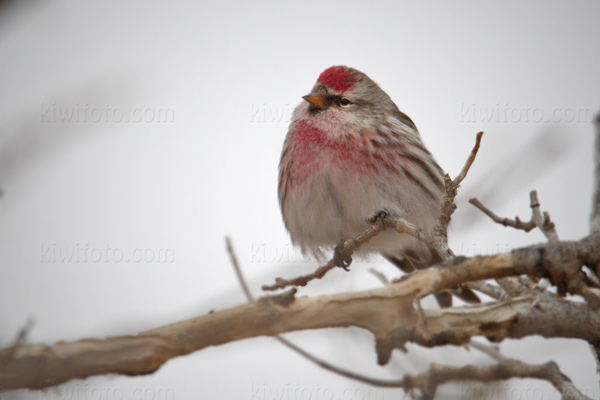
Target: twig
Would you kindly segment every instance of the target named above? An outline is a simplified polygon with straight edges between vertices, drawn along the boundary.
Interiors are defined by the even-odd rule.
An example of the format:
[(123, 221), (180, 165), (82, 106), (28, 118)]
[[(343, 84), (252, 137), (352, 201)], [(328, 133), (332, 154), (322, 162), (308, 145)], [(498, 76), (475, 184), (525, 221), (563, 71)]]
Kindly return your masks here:
[(559, 240), (556, 232), (554, 223), (550, 219), (550, 215), (546, 212), (542, 213), (540, 210), (540, 204), (538, 198), (537, 191), (534, 190), (530, 192), (530, 206), (532, 210), (532, 215), (530, 221), (524, 222), (517, 217), (513, 220), (508, 218), (501, 218), (482, 204), (478, 199), (473, 198), (468, 201), (483, 212), (495, 222), (506, 227), (510, 227), (528, 232), (538, 227), (551, 243), (555, 243)]
[[(385, 380), (369, 377), (338, 367), (332, 369), (332, 365), (317, 358), (288, 342), (290, 347), (324, 369), (360, 382), (379, 387), (400, 388), (411, 394), (415, 395), (417, 391), (421, 394), (420, 399), (433, 399), (437, 390), (440, 385), (454, 381), (476, 381), (489, 382), (514, 378), (531, 378), (545, 380), (552, 384), (566, 398), (575, 400), (580, 399), (592, 400), (585, 396), (574, 386), (569, 378), (563, 374), (554, 362), (538, 365), (531, 365), (515, 360), (502, 358), (498, 358), (498, 364), (491, 366), (475, 366), (469, 365), (462, 367), (457, 367), (434, 364), (424, 373), (416, 375), (406, 375), (400, 380)], [(485, 351), (482, 345), (480, 350)], [(493, 352), (488, 353), (492, 356)]]
[(483, 132), (479, 132), (476, 136), (476, 142), (463, 168), (457, 177), (452, 182), (453, 186), (458, 187), (466, 177), (475, 159), (479, 149)]
[(34, 322), (33, 318), (29, 318), (26, 322), (25, 324), (19, 331), (13, 345), (11, 347), (13, 355), (16, 351), (17, 351), (19, 347), (24, 345), (25, 344), (27, 340), (27, 336), (28, 336), (34, 324)]
[(474, 348), (487, 355), (498, 362), (507, 360), (500, 352), (497, 345), (492, 345), (480, 343), (475, 341), (471, 341), (468, 346)]
[(292, 286), (304, 286), (309, 282), (315, 279), (320, 279), (329, 271), (339, 266), (337, 258), (351, 259), (353, 253), (372, 238), (376, 236), (386, 228), (381, 219), (376, 219), (371, 227), (354, 238), (344, 241), (341, 245), (336, 248), (336, 252), (340, 252), (343, 254), (337, 254), (324, 265), (319, 267), (313, 273), (290, 279), (276, 278), (274, 285), (263, 285), (262, 289), (266, 291), (272, 291)]
[(236, 254), (235, 253), (230, 238), (226, 236), (226, 248), (228, 253), (237, 278), (240, 285), (245, 296), (248, 301), (253, 301), (254, 299), (246, 282), (241, 271)]
[[(550, 243), (558, 243), (559, 239), (554, 224), (551, 220), (548, 212), (541, 213), (537, 192), (534, 190), (530, 192), (530, 206), (532, 210), (530, 221), (524, 222), (517, 217), (513, 220), (508, 218), (501, 218), (482, 204), (478, 199), (473, 198), (468, 201), (482, 211), (495, 222), (506, 227), (510, 227), (528, 232), (537, 227), (542, 231)], [(535, 291), (542, 292), (546, 290), (540, 286), (535, 284), (529, 277), (518, 279), (514, 277), (508, 277), (497, 281), (501, 286), (510, 296), (520, 296), (529, 291)]]
[(405, 233), (419, 240), (427, 245), (443, 260), (447, 260), (455, 255), (453, 253), (448, 247), (447, 240), (437, 240), (437, 238), (425, 232), (413, 224), (402, 218), (396, 217), (387, 217), (383, 219), (384, 226), (393, 229), (399, 233)]
[(335, 366), (316, 357), (283, 338), (280, 339), (295, 351), (322, 368), (356, 381), (378, 387), (395, 388), (400, 388), (414, 396), (416, 391), (421, 393), (420, 399), (433, 399), (438, 387), (443, 384), (455, 381), (476, 381), (489, 382), (514, 378), (532, 378), (548, 381), (568, 399), (584, 399), (591, 400), (582, 394), (572, 383), (570, 379), (561, 372), (556, 364), (552, 362), (539, 365), (531, 365), (515, 360), (501, 358), (498, 364), (491, 366), (475, 366), (469, 365), (462, 367), (457, 367), (434, 364), (424, 373), (416, 375), (407, 374), (400, 380), (387, 380), (365, 376), (340, 367)]
[[(373, 385), (379, 386), (386, 381), (373, 378), (371, 378), (334, 365), (317, 357), (280, 335), (274, 336), (278, 341), (298, 354), (322, 368), (337, 374), (354, 380)], [(239, 283), (246, 297), (249, 302), (254, 301), (254, 299), (249, 289), (238, 262), (233, 246), (229, 237), (226, 237), (226, 247), (236, 274)], [(385, 276), (381, 275), (385, 281)]]
[(291, 286), (304, 286), (309, 282), (315, 279), (320, 279), (329, 271), (339, 266), (337, 258), (346, 259), (350, 259), (353, 253), (375, 236), (387, 229), (393, 229), (399, 233), (405, 233), (418, 239), (432, 248), (442, 259), (446, 260), (450, 258), (453, 254), (444, 241), (436, 241), (433, 237), (411, 223), (402, 218), (390, 216), (382, 216), (378, 214), (369, 219), (374, 225), (354, 238), (346, 241), (336, 248), (336, 252), (341, 252), (341, 254), (337, 254), (324, 265), (320, 267), (312, 273), (291, 279), (276, 278), (274, 285), (263, 285), (262, 289), (266, 291), (272, 291), (285, 288)]
[(457, 190), (461, 183), (465, 178), (477, 155), (480, 145), (483, 132), (479, 132), (476, 136), (476, 142), (463, 168), (457, 177), (453, 181), (447, 173), (445, 179), (445, 183), (446, 191), (443, 198), (442, 205), (442, 211), (438, 219), (438, 221), (433, 231), (434, 232), (433, 236), (447, 243), (447, 229), (456, 207), (454, 200), (457, 194)]
[[(470, 198), (469, 202), (489, 216), (493, 221), (506, 226), (510, 226), (516, 229), (521, 229), (527, 232), (536, 227), (538, 227), (546, 237), (551, 244), (559, 244), (559, 238), (554, 224), (551, 220), (548, 212), (541, 213), (537, 192), (534, 190), (530, 192), (530, 206), (532, 210), (531, 221), (523, 223), (517, 216), (514, 220), (506, 218), (501, 218), (481, 204), (479, 200)], [(585, 273), (581, 272), (577, 277), (571, 277), (566, 285), (571, 287), (559, 287), (559, 294), (564, 294), (567, 290), (572, 293), (582, 295), (590, 307), (595, 310), (600, 309), (600, 291), (590, 286), (594, 284), (593, 280), (589, 279)], [(504, 290), (511, 296), (521, 296), (529, 292), (547, 292), (543, 287), (534, 283), (530, 277), (523, 277), (519, 279), (515, 277), (506, 277), (497, 281)]]
[(463, 284), (463, 286), (469, 289), (476, 290), (487, 295), (493, 299), (500, 300), (509, 298), (508, 294), (500, 287), (484, 282), (479, 281), (477, 282), (468, 282)]
[(532, 289), (530, 285), (520, 281), (517, 277), (506, 277), (495, 280), (500, 286), (507, 294), (508, 296), (513, 297), (526, 296), (524, 295), (532, 294)]
[(517, 216), (514, 220), (507, 218), (502, 218), (498, 216), (490, 210), (483, 205), (477, 198), (473, 198), (468, 201), (483, 212), (495, 222), (502, 225), (506, 227), (508, 226), (528, 232), (534, 229), (537, 225), (533, 220), (526, 222), (521, 221)]
[(382, 284), (386, 285), (390, 283), (390, 282), (385, 275), (380, 271), (374, 268), (370, 268), (369, 271), (369, 272), (377, 278)]
[(555, 225), (550, 219), (549, 213), (545, 211), (542, 216), (540, 208), (540, 204), (538, 200), (537, 191), (534, 190), (530, 192), (530, 200), (532, 211), (532, 217), (531, 219), (542, 232), (546, 237), (550, 243), (557, 243), (559, 240), (559, 238), (555, 228)]

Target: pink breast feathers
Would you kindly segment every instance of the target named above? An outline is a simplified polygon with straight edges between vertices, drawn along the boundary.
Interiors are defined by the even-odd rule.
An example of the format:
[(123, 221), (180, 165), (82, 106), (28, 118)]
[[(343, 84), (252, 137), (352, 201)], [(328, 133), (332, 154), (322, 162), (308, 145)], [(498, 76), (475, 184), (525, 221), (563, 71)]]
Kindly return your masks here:
[(342, 93), (352, 88), (356, 84), (356, 80), (353, 74), (347, 70), (343, 67), (331, 67), (321, 73), (318, 79), (318, 82), (326, 85), (334, 90), (338, 91)]
[(294, 132), (295, 142), (292, 151), (294, 169), (292, 173), (295, 182), (300, 183), (306, 180), (313, 174), (323, 168), (338, 168), (350, 173), (371, 174), (375, 173), (373, 162), (377, 161), (367, 152), (360, 151), (361, 145), (365, 146), (363, 137), (358, 138), (346, 137), (335, 140), (328, 138), (326, 132), (304, 121), (297, 121)]

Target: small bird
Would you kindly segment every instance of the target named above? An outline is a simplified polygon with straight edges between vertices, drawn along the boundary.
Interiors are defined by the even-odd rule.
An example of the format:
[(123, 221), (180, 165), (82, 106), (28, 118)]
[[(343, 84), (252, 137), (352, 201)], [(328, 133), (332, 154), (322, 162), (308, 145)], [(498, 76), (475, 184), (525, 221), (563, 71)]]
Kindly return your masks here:
[[(404, 218), (426, 232), (431, 233), (441, 211), (441, 203), (444, 192), (444, 173), (423, 143), (413, 121), (400, 111), (388, 95), (364, 73), (346, 66), (333, 66), (321, 73), (311, 91), (296, 108), (284, 143), (279, 166), (278, 196), (284, 223), (294, 244), (299, 245), (303, 252), (311, 252), (320, 260), (324, 249), (329, 249), (369, 228), (369, 219), (381, 211)], [(428, 246), (409, 235), (386, 231), (375, 237), (360, 250), (364, 252), (378, 252), (406, 273), (435, 264), (441, 260)], [(479, 302), (478, 297), (468, 289), (457, 288), (453, 292), (468, 302)], [(439, 292), (436, 297), (441, 307), (450, 307), (453, 299), (448, 292)]]

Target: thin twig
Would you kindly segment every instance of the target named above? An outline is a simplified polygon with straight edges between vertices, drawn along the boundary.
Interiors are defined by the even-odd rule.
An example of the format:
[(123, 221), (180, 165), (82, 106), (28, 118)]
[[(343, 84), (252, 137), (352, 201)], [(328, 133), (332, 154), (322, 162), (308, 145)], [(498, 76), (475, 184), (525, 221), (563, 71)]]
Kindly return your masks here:
[(550, 243), (559, 243), (559, 238), (555, 228), (555, 225), (550, 219), (549, 213), (547, 212), (542, 213), (540, 209), (540, 204), (538, 200), (537, 191), (534, 190), (530, 192), (530, 205), (532, 209), (532, 220), (542, 232), (546, 237)]
[(463, 168), (457, 177), (453, 181), (453, 186), (458, 187), (466, 177), (475, 159), (479, 149), (483, 132), (478, 132), (476, 136), (476, 142)]
[(501, 300), (509, 298), (508, 294), (499, 286), (496, 286), (485, 282), (477, 281), (475, 282), (468, 282), (462, 285), (469, 289), (476, 290), (480, 292), (485, 294), (490, 297), (497, 300)]
[(415, 238), (429, 246), (442, 260), (447, 260), (455, 255), (453, 253), (448, 247), (447, 240), (436, 240), (436, 237), (431, 235), (409, 222), (402, 218), (396, 217), (391, 218), (387, 217), (383, 222), (385, 226), (393, 229), (399, 233), (405, 233)]
[(26, 322), (24, 326), (20, 329), (14, 341), (14, 343), (11, 347), (13, 355), (18, 349), (19, 347), (24, 345), (27, 341), (27, 337), (34, 325), (34, 318), (29, 318)]
[(422, 395), (427, 393), (427, 397), (418, 397), (432, 399), (440, 385), (454, 381), (476, 381), (489, 382), (514, 378), (533, 378), (549, 381), (565, 398), (572, 399), (592, 400), (585, 396), (574, 386), (569, 378), (562, 373), (556, 364), (552, 362), (539, 365), (531, 365), (515, 360), (505, 358), (493, 352), (489, 346), (472, 343), (470, 345), (484, 352), (497, 360), (498, 364), (491, 366), (474, 366), (470, 365), (459, 367), (432, 364), (426, 372), (418, 375), (406, 375), (400, 380), (385, 380), (366, 376), (338, 367), (334, 366), (315, 357), (282, 338), (295, 351), (321, 367), (335, 373), (360, 382), (378, 387), (399, 388), (413, 395), (417, 390)]
[[(530, 206), (532, 210), (530, 221), (524, 222), (517, 217), (513, 220), (508, 218), (501, 218), (482, 204), (478, 199), (473, 198), (468, 201), (483, 212), (495, 222), (506, 227), (510, 227), (528, 232), (538, 227), (546, 237), (550, 243), (558, 243), (559, 239), (554, 224), (551, 220), (548, 212), (541, 213), (540, 204), (536, 190), (530, 191)], [(504, 290), (511, 296), (520, 296), (527, 292), (532, 291), (544, 292), (546, 288), (535, 284), (531, 278), (527, 277), (519, 279), (515, 277), (508, 277), (497, 281)]]
[(377, 278), (382, 284), (386, 285), (390, 283), (390, 282), (385, 275), (380, 271), (374, 268), (370, 268), (369, 271), (369, 272)]
[(550, 219), (548, 212), (541, 213), (540, 204), (538, 198), (537, 191), (534, 190), (530, 192), (530, 206), (532, 210), (532, 215), (529, 221), (524, 222), (516, 216), (515, 219), (504, 218), (500, 217), (481, 203), (478, 199), (473, 198), (468, 201), (483, 212), (495, 222), (506, 227), (510, 227), (528, 232), (538, 227), (551, 243), (557, 243), (559, 240), (554, 224)]
[(468, 346), (474, 348), (487, 355), (493, 359), (499, 362), (508, 360), (500, 353), (498, 345), (492, 345), (480, 343), (481, 342), (471, 341)]
[(476, 142), (463, 168), (457, 177), (453, 181), (447, 173), (445, 179), (445, 193), (442, 202), (442, 211), (434, 228), (433, 235), (436, 239), (447, 243), (447, 229), (456, 207), (454, 200), (457, 194), (457, 190), (461, 183), (465, 178), (477, 155), (480, 145), (483, 133), (484, 132), (479, 132), (476, 136)]
[(534, 229), (537, 225), (533, 220), (526, 222), (521, 221), (517, 216), (514, 220), (507, 218), (502, 218), (497, 215), (486, 207), (476, 198), (473, 198), (468, 201), (483, 212), (495, 222), (502, 225), (506, 227), (510, 226), (510, 227), (528, 232)]
[[(298, 354), (322, 368), (342, 376), (361, 382), (377, 386), (386, 386), (387, 381), (368, 377), (334, 365), (317, 357), (280, 335), (274, 336), (278, 341)], [(229, 255), (239, 283), (246, 297), (249, 302), (254, 301), (254, 297), (253, 297), (241, 270), (238, 260), (229, 237), (226, 237), (226, 247)]]
[(237, 277), (239, 283), (248, 301), (252, 301), (254, 300), (249, 288), (244, 278), (239, 265), (238, 260), (233, 248), (230, 237), (226, 237), (226, 248), (229, 255)]
[(336, 248), (336, 253), (339, 252), (343, 254), (337, 254), (324, 265), (319, 267), (312, 273), (291, 279), (275, 278), (275, 284), (262, 286), (263, 291), (272, 291), (292, 286), (304, 286), (309, 282), (315, 279), (320, 279), (329, 271), (339, 266), (338, 258), (351, 259), (353, 253), (372, 238), (376, 236), (386, 228), (381, 219), (377, 219), (371, 227), (354, 238), (344, 241), (341, 245)]

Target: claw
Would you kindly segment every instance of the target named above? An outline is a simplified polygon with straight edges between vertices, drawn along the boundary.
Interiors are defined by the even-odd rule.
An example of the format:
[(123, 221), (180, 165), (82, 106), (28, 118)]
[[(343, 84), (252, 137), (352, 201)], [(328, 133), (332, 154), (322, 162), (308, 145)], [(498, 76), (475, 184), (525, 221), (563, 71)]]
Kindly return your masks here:
[(347, 271), (351, 271), (348, 267), (352, 264), (352, 257), (347, 255), (342, 242), (335, 247), (333, 260), (335, 265)]
[(378, 211), (377, 211), (373, 217), (369, 218), (369, 220), (371, 223), (375, 223), (379, 221), (383, 221), (384, 220), (390, 216), (390, 214), (387, 210), (383, 209)]

